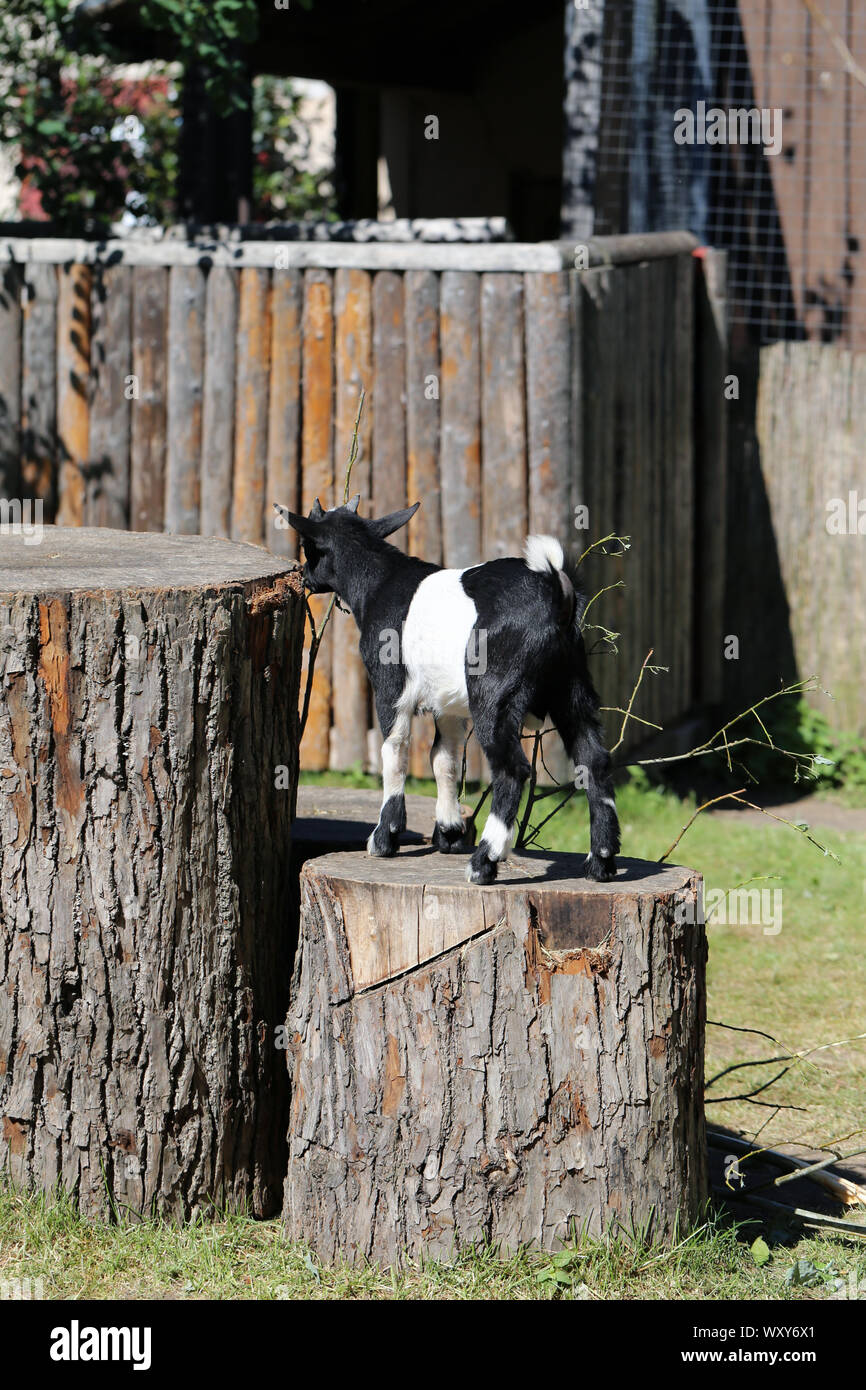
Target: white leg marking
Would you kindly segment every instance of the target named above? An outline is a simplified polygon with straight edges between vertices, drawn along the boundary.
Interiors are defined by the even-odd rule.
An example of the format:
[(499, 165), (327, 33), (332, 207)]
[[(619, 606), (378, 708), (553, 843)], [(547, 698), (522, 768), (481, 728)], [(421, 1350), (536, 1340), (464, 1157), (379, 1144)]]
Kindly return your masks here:
[(481, 844), (490, 860), (498, 861), (506, 856), (510, 847), (514, 825), (508, 826), (497, 816), (491, 813), (486, 822)]
[[(381, 812), (391, 797), (403, 794), (408, 767), (408, 748), (411, 717), (399, 710), (389, 737), (382, 744), (383, 799), (380, 811), (381, 824)], [(367, 849), (372, 856), (376, 853), (373, 842), (375, 832), (368, 838)], [(390, 831), (395, 834), (398, 828), (396, 824), (389, 824)]]
[(614, 798), (603, 798), (603, 803), (611, 807), (611, 808), (616, 809), (616, 803)]
[(411, 726), (411, 716), (399, 710), (390, 734), (382, 745), (383, 807), (390, 797), (403, 794), (408, 767), (409, 734)]
[(450, 718), (440, 718), (438, 724), (440, 739), (431, 756), (432, 769), (437, 783), (436, 822), (444, 828), (452, 828), (461, 825), (460, 807), (457, 794), (458, 754), (464, 723), (462, 719)]

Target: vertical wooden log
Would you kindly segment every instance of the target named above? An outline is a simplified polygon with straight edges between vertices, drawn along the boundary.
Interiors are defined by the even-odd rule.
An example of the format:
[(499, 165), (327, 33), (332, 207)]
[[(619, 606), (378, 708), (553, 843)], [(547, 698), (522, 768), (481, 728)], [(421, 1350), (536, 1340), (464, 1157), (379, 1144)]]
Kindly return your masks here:
[[(663, 552), (666, 498), (665, 472), (669, 447), (667, 397), (666, 393), (671, 371), (668, 336), (666, 288), (664, 274), (657, 273), (650, 278), (651, 318), (655, 325), (664, 324), (662, 332), (655, 328), (659, 351), (645, 360), (644, 366), (650, 378), (650, 388), (655, 425), (651, 463), (651, 476), (649, 506), (644, 521), (644, 554), (640, 557), (637, 582), (646, 583), (650, 596), (650, 620), (655, 662), (666, 667), (671, 661), (665, 630), (669, 556)], [(667, 695), (661, 679), (650, 683), (645, 717), (663, 725), (666, 717)], [(629, 695), (624, 683), (619, 690), (619, 703)]]
[(204, 367), (204, 338), (206, 282), (204, 272), (196, 266), (173, 266), (169, 273), (169, 350), (167, 408), (167, 444), (165, 490), (165, 527), (170, 533), (193, 534), (198, 532), (200, 520), (200, 477)]
[(696, 316), (695, 425), (694, 455), (696, 491), (696, 586), (697, 696), (702, 704), (720, 705), (723, 698), (724, 634), (726, 557), (728, 402), (725, 397), (727, 363), (726, 254), (705, 247), (695, 262)]
[(21, 487), (21, 396), (22, 300), (24, 281), (21, 267), (11, 262), (3, 268), (0, 284), (0, 498), (10, 499), (20, 497)]
[(89, 456), (86, 481), (85, 518), (87, 525), (128, 530), (130, 522), (130, 400), (128, 389), (132, 366), (132, 269), (124, 264), (99, 268), (94, 285), (94, 320), (91, 351), (93, 370), (93, 383), (89, 425)]
[(52, 519), (57, 505), (57, 322), (58, 271), (53, 265), (33, 264), (26, 267), (22, 330), (21, 399), (21, 444), (22, 450), (21, 481), (22, 491), (32, 499), (44, 501), (47, 521)]
[(231, 267), (213, 266), (208, 275), (206, 292), (205, 355), (202, 421), (201, 503), (200, 534), (227, 537), (231, 534), (233, 467), (235, 451), (235, 388), (238, 311), (238, 272)]
[(481, 276), (482, 412), (482, 552), (484, 560), (520, 555), (527, 532), (527, 482), (523, 296), (523, 276), (491, 273)]
[[(763, 5), (759, 11), (753, 4), (739, 7), (755, 85), (755, 103), (758, 107), (781, 108), (784, 112), (784, 152), (780, 157), (768, 159), (767, 177), (771, 179), (774, 198), (784, 235), (784, 262), (790, 279), (795, 317), (801, 323), (805, 322), (809, 243), (815, 231), (810, 231), (810, 219), (814, 205), (813, 172), (813, 125), (810, 129), (809, 79), (811, 42), (814, 24), (804, 3), (783, 7)], [(762, 272), (760, 245), (751, 252), (758, 261), (757, 274)], [(772, 306), (766, 328), (772, 330), (776, 309)], [(770, 62), (764, 63), (762, 54), (767, 49)], [(748, 198), (748, 189), (743, 189), (743, 197)], [(775, 265), (771, 273), (779, 274)]]
[[(331, 276), (326, 270), (310, 269), (304, 275), (303, 351), (302, 512), (307, 515), (317, 497), (324, 508), (331, 506), (334, 484), (332, 444), (333, 346), (333, 289)], [(332, 632), (328, 630), (316, 658), (307, 724), (301, 748), (301, 767), (317, 771), (328, 769), (330, 758)], [(326, 595), (312, 595), (309, 601), (316, 623), (320, 627), (330, 600)], [(307, 654), (301, 681), (302, 697), (307, 681)], [(308, 633), (304, 651), (308, 653), (309, 637)]]
[(530, 532), (555, 535), (568, 547), (574, 537), (570, 474), (574, 459), (571, 430), (572, 353), (569, 279), (567, 273), (551, 274), (538, 272), (525, 275), (526, 351), (528, 463), (528, 527)]
[(232, 538), (259, 545), (264, 543), (264, 514), (267, 449), (271, 331), (270, 326), (270, 274), (266, 269), (246, 268), (240, 271), (240, 293), (238, 333), (237, 390)]
[(163, 529), (166, 449), (168, 327), (168, 271), (163, 267), (141, 267), (133, 270), (133, 345), (132, 370), (138, 393), (132, 404), (131, 439), (131, 498), (130, 502), (131, 528), (138, 531), (158, 532)]
[(91, 299), (92, 273), (90, 267), (82, 265), (60, 266), (58, 275), (57, 342), (57, 428), (59, 459), (58, 482), (58, 521), (61, 525), (82, 526), (85, 518), (86, 475), (89, 450), (89, 431), (91, 348)]
[(268, 429), (267, 483), (264, 507), (267, 543), (273, 552), (288, 558), (297, 558), (299, 549), (297, 533), (288, 526), (276, 527), (272, 503), (278, 502), (296, 512), (300, 505), (301, 340), (303, 292), (301, 272), (290, 270), (274, 270), (272, 280), (271, 315), (271, 360)]
[[(362, 386), (367, 392), (358, 438), (358, 456), (351, 476), (350, 495), (361, 494), (360, 514), (371, 515), (372, 361), (372, 286), (370, 273), (357, 270), (337, 270), (334, 277), (336, 382), (335, 413), (335, 504), (342, 503), (345, 475)], [(334, 673), (332, 732), (330, 754), (330, 767), (347, 770), (367, 764), (370, 717), (370, 697), (368, 677), (360, 656), (358, 627), (351, 616), (336, 610), (332, 616)]]
[(440, 466), (442, 495), (442, 540), (444, 564), (450, 567), (463, 567), (480, 562), (482, 541), (481, 530), (480, 329), (480, 276), (471, 273), (448, 271), (441, 275), (440, 300), (442, 353)]
[[(567, 556), (572, 553), (574, 538), (572, 502), (572, 475), (576, 470), (572, 438), (572, 326), (571, 292), (568, 273), (528, 273), (524, 278), (528, 480), (528, 533), (553, 535), (561, 541)], [(546, 764), (552, 778), (563, 783), (572, 775), (572, 765), (557, 735), (546, 732), (543, 743)], [(525, 740), (526, 755), (531, 756), (532, 739)], [(542, 780), (549, 780), (542, 769)]]
[[(461, 568), (481, 561), (481, 381), (480, 358), (480, 277), (474, 273), (450, 271), (442, 273), (440, 284), (440, 325), (442, 353), (440, 467), (442, 498), (442, 539), (444, 565)], [(475, 781), (482, 776), (482, 757), (476, 739), (470, 738), (467, 750), (467, 779)]]
[[(615, 475), (612, 479), (612, 529), (621, 534), (639, 534), (640, 519), (635, 509), (630, 480), (637, 467), (639, 430), (639, 396), (640, 356), (631, 372), (626, 367), (629, 354), (636, 355), (631, 327), (640, 301), (642, 279), (655, 268), (648, 263), (621, 267), (615, 275), (617, 303), (610, 311), (610, 325), (614, 338), (616, 373), (612, 395)], [(604, 583), (620, 580), (624, 587), (607, 595), (616, 606), (616, 627), (621, 633), (621, 646), (630, 690), (644, 655), (638, 654), (636, 590), (639, 586), (638, 568), (631, 564), (632, 550), (623, 557), (605, 560)], [(639, 727), (635, 724), (629, 732), (635, 733)]]
[[(866, 128), (866, 86), (849, 74), (848, 79), (848, 128), (845, 146), (848, 161), (847, 180), (850, 227), (863, 229), (866, 225), (866, 180), (854, 175), (853, 162), (857, 158), (858, 140), (856, 133)], [(849, 318), (849, 345), (858, 352), (866, 351), (866, 241), (861, 232), (854, 251), (854, 243), (850, 243), (850, 258), (854, 272), (850, 283)], [(857, 56), (862, 66), (866, 52), (866, 8), (852, 4), (848, 9), (847, 42), (849, 50)]]
[[(849, 83), (832, 38), (810, 15), (808, 59), (806, 63), (807, 109), (809, 114), (808, 197), (799, 210), (804, 228), (806, 260), (806, 300), (804, 319), (807, 333), (820, 342), (837, 338), (844, 332), (851, 296), (851, 242), (862, 248), (863, 227), (851, 222), (850, 183), (863, 181), (862, 161), (858, 160), (853, 170), (849, 161), (849, 142), (859, 137), (848, 129)], [(820, 8), (834, 36), (844, 41), (850, 11), (861, 7), (851, 5), (850, 0), (821, 0)], [(793, 143), (791, 135), (786, 129), (784, 144)], [(862, 66), (865, 54), (861, 51), (859, 59)], [(772, 107), (780, 104), (774, 96)]]
[[(648, 385), (649, 374), (642, 360), (641, 369), (633, 373), (632, 389), (634, 394), (633, 425), (634, 462), (630, 472), (633, 491), (627, 529), (636, 538), (625, 560), (623, 569), (628, 587), (627, 599), (632, 615), (632, 638), (637, 659), (642, 662), (655, 640), (648, 621), (649, 577), (647, 570), (654, 568), (653, 558), (642, 541), (638, 544), (643, 520), (651, 506), (652, 464), (652, 403)], [(638, 267), (641, 273), (634, 278), (630, 304), (633, 317), (635, 341), (642, 344), (651, 342), (656, 329), (651, 316), (651, 289), (654, 267), (647, 265)], [(636, 741), (651, 731), (637, 724), (632, 731)], [(642, 704), (640, 712), (644, 716), (647, 706)]]
[[(745, 606), (739, 624), (731, 627), (741, 638), (741, 660), (729, 664), (734, 669), (748, 660), (746, 698), (755, 698), (749, 688), (757, 683), (750, 666), (760, 663), (762, 688), (766, 688), (773, 670), (818, 674), (834, 699), (816, 693), (810, 700), (838, 728), (866, 736), (866, 712), (862, 694), (866, 678), (866, 572), (862, 512), (862, 442), (866, 434), (866, 354), (854, 354), (826, 343), (778, 343), (762, 349), (756, 423), (761, 463), (760, 489), (769, 511), (768, 533), (775, 547), (791, 649), (786, 653), (787, 629), (781, 637), (765, 605), (749, 602), (757, 581), (750, 567), (751, 531), (731, 533), (733, 592)], [(757, 513), (756, 502), (747, 494), (738, 503)], [(845, 621), (828, 621), (827, 613), (844, 613)]]
[[(420, 499), (421, 507), (408, 524), (408, 552), (432, 563), (442, 563), (441, 500), (439, 456), (441, 366), (439, 343), (439, 278), (431, 271), (407, 271), (404, 278), (406, 339), (407, 498), (412, 502)], [(410, 753), (410, 773), (416, 777), (430, 777), (429, 753), (435, 732), (434, 722), (430, 716), (420, 716), (414, 720)]]
[[(405, 329), (402, 275), (384, 270), (376, 275), (373, 282), (373, 312), (374, 396), (372, 474), (372, 506), (374, 515), (383, 515), (406, 505), (405, 392)], [(404, 527), (390, 538), (390, 543), (405, 551), (407, 547), (407, 535)]]
[[(407, 505), (406, 482), (405, 401), (405, 328), (403, 275), (381, 270), (373, 280), (373, 372), (372, 513), (378, 517)], [(379, 769), (382, 738), (374, 705), (368, 749), (373, 758), (375, 770)], [(408, 544), (407, 530), (403, 528), (390, 537), (390, 542), (405, 552)]]

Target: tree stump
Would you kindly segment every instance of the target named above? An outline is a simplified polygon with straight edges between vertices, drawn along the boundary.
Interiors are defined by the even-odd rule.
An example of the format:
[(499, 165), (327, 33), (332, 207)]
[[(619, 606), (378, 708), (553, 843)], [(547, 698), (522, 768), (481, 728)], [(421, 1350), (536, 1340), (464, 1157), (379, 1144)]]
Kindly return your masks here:
[(612, 1220), (645, 1225), (664, 1239), (700, 1219), (708, 1191), (703, 1100), (705, 933), (697, 909), (701, 880), (689, 870), (623, 859), (617, 880), (601, 885), (582, 878), (583, 858), (557, 854), (514, 855), (491, 888), (467, 884), (464, 859), (410, 847), (388, 861), (342, 852), (308, 861), (303, 870), (300, 932), (288, 1026), (292, 1060), (292, 1107), (284, 1218), (291, 1238), (307, 1240), (322, 1259), (395, 1261), (424, 1254), (442, 1257), (486, 1237), (510, 1250), (527, 1241), (552, 1250), (575, 1230), (603, 1231)]
[(290, 830), (298, 762), (297, 702), (304, 614), (300, 576), (261, 549), (216, 539), (46, 527), (40, 545), (4, 535), (0, 569), (0, 1166), (21, 1186), (73, 1190), (84, 1214), (105, 1216), (115, 1209), (186, 1217), (225, 1202), (268, 1215), (279, 1208), (285, 1170), (288, 1085), (274, 1030), (284, 1023), (290, 971)]

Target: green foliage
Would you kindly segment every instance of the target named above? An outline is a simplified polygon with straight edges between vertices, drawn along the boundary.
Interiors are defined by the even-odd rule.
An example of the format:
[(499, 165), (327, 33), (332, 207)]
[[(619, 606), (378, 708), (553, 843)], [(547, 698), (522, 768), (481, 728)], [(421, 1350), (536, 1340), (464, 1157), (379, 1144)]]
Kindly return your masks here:
[(174, 86), (164, 69), (155, 68), (150, 77), (133, 82), (115, 72), (109, 57), (72, 54), (63, 44), (61, 0), (50, 0), (44, 7), (33, 0), (15, 0), (0, 18), (0, 43), (6, 59), (0, 71), (0, 139), (17, 147), (16, 175), (22, 182), (20, 209), (23, 216), (54, 220), (65, 233), (78, 233), (97, 229), (129, 212), (142, 222), (172, 221), (177, 167), (178, 114)]
[[(809, 1299), (813, 1281), (784, 1277), (778, 1260), (758, 1268), (750, 1255), (751, 1225), (739, 1225), (712, 1209), (703, 1225), (672, 1247), (635, 1238), (618, 1228), (597, 1239), (581, 1232), (562, 1250), (549, 1255), (524, 1248), (510, 1255), (485, 1242), (445, 1260), (430, 1259), (385, 1270), (377, 1265), (321, 1264), (306, 1247), (288, 1242), (280, 1220), (253, 1220), (243, 1214), (215, 1211), (212, 1217), (183, 1224), (154, 1220), (119, 1220), (111, 1225), (81, 1218), (68, 1195), (17, 1193), (0, 1174), (0, 1279), (43, 1279), (46, 1298), (207, 1298), (225, 1300), (503, 1300), (568, 1301), (604, 1299)], [(832, 1292), (828, 1250), (846, 1270), (853, 1263), (840, 1244), (805, 1236), (786, 1254), (804, 1270), (825, 1270), (824, 1289)]]
[(256, 220), (302, 220), (311, 216), (332, 220), (336, 217), (334, 188), (330, 169), (313, 173), (306, 167), (311, 144), (311, 132), (300, 117), (301, 96), (289, 79), (261, 76), (254, 82), (253, 121), (253, 197)]
[(186, 66), (195, 61), (204, 69), (206, 91), (215, 104), (226, 110), (246, 106), (245, 88), (246, 68), (243, 47), (253, 42), (258, 32), (258, 14), (256, 0), (143, 0), (138, 12), (143, 27), (169, 33), (174, 47), (174, 57)]
[[(68, 0), (12, 0), (0, 16), (0, 48), (6, 57), (0, 72), (0, 140), (17, 148), (15, 172), (23, 185), (18, 207), (23, 217), (52, 220), (62, 234), (99, 232), (125, 216), (147, 226), (175, 221), (180, 115), (178, 90), (167, 66), (153, 63), (149, 76), (132, 81), (117, 69), (118, 54), (93, 30), (96, 54), (67, 47), (79, 41), (68, 21)], [(328, 171), (313, 173), (306, 167), (311, 135), (299, 117), (300, 95), (288, 80), (261, 77), (254, 85), (253, 134), (253, 214), (256, 220), (334, 216), (334, 194)], [(227, 109), (241, 101), (242, 50), (255, 34), (255, 10), (246, 0), (216, 0), (215, 5), (164, 0), (147, 0), (141, 16), (154, 27), (177, 28), (177, 56), (183, 61), (206, 59), (210, 97)]]
[(758, 1237), (751, 1245), (751, 1254), (754, 1261), (757, 1266), (762, 1266), (769, 1262), (771, 1257), (769, 1247), (766, 1242), (762, 1237)]

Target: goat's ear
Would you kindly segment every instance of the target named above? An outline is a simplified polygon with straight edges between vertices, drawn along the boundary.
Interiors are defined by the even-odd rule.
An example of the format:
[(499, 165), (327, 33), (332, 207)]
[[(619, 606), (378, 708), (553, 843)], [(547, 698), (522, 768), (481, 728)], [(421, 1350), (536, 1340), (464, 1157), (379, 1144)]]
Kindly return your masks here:
[(345, 504), (348, 510), (357, 513), (358, 508), (361, 498), (361, 494), (358, 494)]
[(320, 533), (319, 523), (313, 519), (297, 515), (279, 504), (274, 503), (274, 509), (278, 517), (277, 525), (283, 528), (290, 526), (304, 536), (314, 537)]
[(407, 523), (419, 508), (421, 502), (416, 502), (412, 507), (399, 510), (381, 518), (369, 519), (366, 524), (373, 533), (382, 540), (399, 529)]
[(323, 519), (325, 512), (317, 496), (316, 498), (310, 512), (311, 519), (318, 520)]

